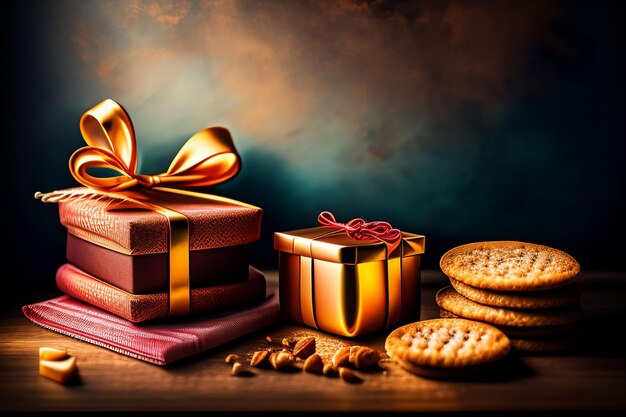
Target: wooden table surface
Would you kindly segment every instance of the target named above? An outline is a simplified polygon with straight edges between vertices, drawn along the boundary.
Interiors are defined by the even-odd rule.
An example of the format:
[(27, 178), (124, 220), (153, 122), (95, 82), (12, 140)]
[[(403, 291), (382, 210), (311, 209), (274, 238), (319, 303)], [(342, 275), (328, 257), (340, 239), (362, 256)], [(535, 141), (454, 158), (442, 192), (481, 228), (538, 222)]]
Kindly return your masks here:
[[(352, 385), (339, 380), (299, 372), (287, 373), (261, 369), (254, 378), (233, 378), (223, 358), (230, 353), (244, 355), (259, 346), (267, 346), (266, 335), (276, 339), (296, 334), (310, 333), (319, 335), (323, 342), (332, 343), (336, 338), (289, 324), (282, 324), (243, 338), (220, 348), (165, 368), (152, 365), (42, 329), (30, 323), (16, 306), (6, 313), (0, 322), (0, 410), (150, 410), (154, 411), (195, 410), (408, 410), (434, 411), (626, 410), (626, 366), (624, 345), (616, 339), (626, 323), (626, 275), (618, 273), (582, 273), (578, 281), (583, 292), (582, 305), (588, 312), (582, 345), (577, 350), (563, 355), (513, 357), (494, 374), (467, 381), (445, 381), (431, 380), (412, 375), (390, 363), (385, 364), (386, 372), (365, 373), (363, 384)], [(80, 383), (73, 386), (61, 386), (38, 375), (38, 350), (39, 346), (66, 347), (77, 357), (80, 371)], [(425, 271), (423, 275), (422, 319), (437, 317), (434, 299), (435, 291), (445, 285), (444, 277), (439, 272)], [(358, 342), (382, 350), (386, 334), (381, 334)], [(267, 275), (275, 281), (276, 272)], [(41, 300), (34, 296), (32, 302)]]

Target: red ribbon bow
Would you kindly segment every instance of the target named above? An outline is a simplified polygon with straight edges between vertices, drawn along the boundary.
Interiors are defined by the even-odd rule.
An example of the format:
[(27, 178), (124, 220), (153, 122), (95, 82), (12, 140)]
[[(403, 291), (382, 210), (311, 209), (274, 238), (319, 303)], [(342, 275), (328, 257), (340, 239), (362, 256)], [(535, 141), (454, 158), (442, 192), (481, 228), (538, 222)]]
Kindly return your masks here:
[(349, 237), (356, 240), (375, 239), (383, 242), (387, 244), (389, 253), (393, 251), (400, 243), (402, 239), (402, 232), (392, 227), (388, 222), (380, 221), (365, 222), (362, 218), (355, 218), (344, 224), (337, 222), (333, 214), (327, 211), (324, 211), (318, 215), (318, 222), (324, 226), (344, 230)]

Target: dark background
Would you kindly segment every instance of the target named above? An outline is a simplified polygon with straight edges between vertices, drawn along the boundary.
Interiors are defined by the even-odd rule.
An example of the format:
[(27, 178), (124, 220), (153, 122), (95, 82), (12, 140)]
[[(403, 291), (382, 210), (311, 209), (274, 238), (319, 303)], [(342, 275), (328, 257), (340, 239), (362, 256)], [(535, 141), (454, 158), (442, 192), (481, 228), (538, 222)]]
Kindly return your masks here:
[(4, 280), (18, 290), (54, 287), (54, 271), (64, 260), (65, 230), (59, 225), (56, 207), (33, 200), (33, 193), (77, 185), (66, 168), (70, 154), (83, 144), (77, 124), (83, 112), (104, 98), (114, 98), (124, 105), (135, 122), (144, 174), (162, 172), (185, 139), (206, 126), (223, 125), (230, 128), (243, 157), (243, 169), (236, 178), (209, 191), (259, 205), (265, 210), (262, 240), (255, 245), (253, 263), (265, 268), (276, 266), (272, 232), (314, 226), (318, 212), (331, 209), (341, 221), (360, 216), (368, 220), (386, 219), (400, 229), (427, 235), (424, 268), (436, 268), (441, 254), (455, 245), (480, 240), (521, 240), (550, 245), (572, 253), (586, 270), (623, 270), (626, 229), (624, 195), (625, 185), (623, 16), (616, 2), (334, 2), (247, 2), (245, 6), (216, 2), (210, 10), (195, 2), (76, 2), (22, 1), (2, 3), (3, 80), (2, 112)]

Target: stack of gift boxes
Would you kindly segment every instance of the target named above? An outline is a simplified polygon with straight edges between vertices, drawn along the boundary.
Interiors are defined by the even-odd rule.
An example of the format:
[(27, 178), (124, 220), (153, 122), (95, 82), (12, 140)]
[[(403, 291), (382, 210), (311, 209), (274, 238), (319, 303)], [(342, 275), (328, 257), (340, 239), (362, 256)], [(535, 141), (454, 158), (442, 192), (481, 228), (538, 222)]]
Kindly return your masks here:
[[(153, 176), (137, 174), (137, 148), (131, 120), (125, 110), (115, 101), (106, 99), (86, 112), (80, 120), (80, 130), (88, 146), (78, 149), (70, 158), (70, 172), (84, 187), (36, 195), (44, 201), (59, 203), (60, 222), (67, 228), (67, 263), (58, 269), (56, 279), (58, 287), (68, 295), (136, 323), (171, 316), (184, 316), (190, 313), (209, 312), (247, 306), (265, 299), (265, 277), (248, 265), (249, 244), (259, 239), (262, 216), (260, 208), (226, 198), (188, 191), (189, 187), (198, 187), (216, 184), (232, 178), (239, 171), (240, 161), (229, 131), (220, 127), (206, 128), (192, 136), (174, 158), (167, 172)], [(104, 168), (118, 172), (120, 176), (106, 177), (94, 176), (91, 168)]]
[[(67, 263), (59, 268), (56, 275), (57, 285), (64, 293), (134, 322), (140, 322), (170, 316), (170, 289), (169, 226), (167, 217), (155, 211), (135, 208), (128, 209), (109, 197), (83, 188), (74, 190), (73, 197), (59, 203), (60, 222), (67, 228)], [(248, 265), (249, 244), (259, 239), (262, 216), (262, 209), (241, 203), (194, 199), (187, 196), (182, 202), (167, 202), (168, 208), (184, 215), (189, 221), (189, 270), (190, 312), (208, 312), (246, 306), (264, 300), (266, 287), (265, 278), (261, 273)]]

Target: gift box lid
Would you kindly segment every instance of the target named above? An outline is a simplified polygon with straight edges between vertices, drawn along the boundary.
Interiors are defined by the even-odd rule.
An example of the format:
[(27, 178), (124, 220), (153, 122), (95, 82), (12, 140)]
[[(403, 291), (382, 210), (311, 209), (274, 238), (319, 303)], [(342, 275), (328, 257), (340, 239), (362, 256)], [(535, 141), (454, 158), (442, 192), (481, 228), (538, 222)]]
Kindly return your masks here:
[[(59, 203), (60, 220), (70, 233), (82, 239), (121, 253), (135, 255), (162, 253), (168, 252), (169, 244), (169, 227), (167, 218), (155, 211), (134, 207), (127, 209), (111, 209), (110, 200), (95, 198), (72, 199)], [(262, 216), (262, 209), (251, 205), (223, 198), (205, 199), (169, 195), (162, 193), (146, 191), (154, 204), (162, 205), (183, 214), (188, 218), (190, 236), (189, 240), (190, 250), (195, 251), (240, 245), (259, 240)]]
[[(316, 227), (286, 232), (277, 232), (274, 236), (274, 248), (279, 251), (342, 264), (353, 264), (386, 260), (388, 256), (388, 249), (385, 243), (375, 239), (354, 240), (344, 232), (326, 227)], [(425, 236), (402, 232), (402, 242), (396, 250), (400, 256), (407, 257), (423, 254), (425, 249)]]

